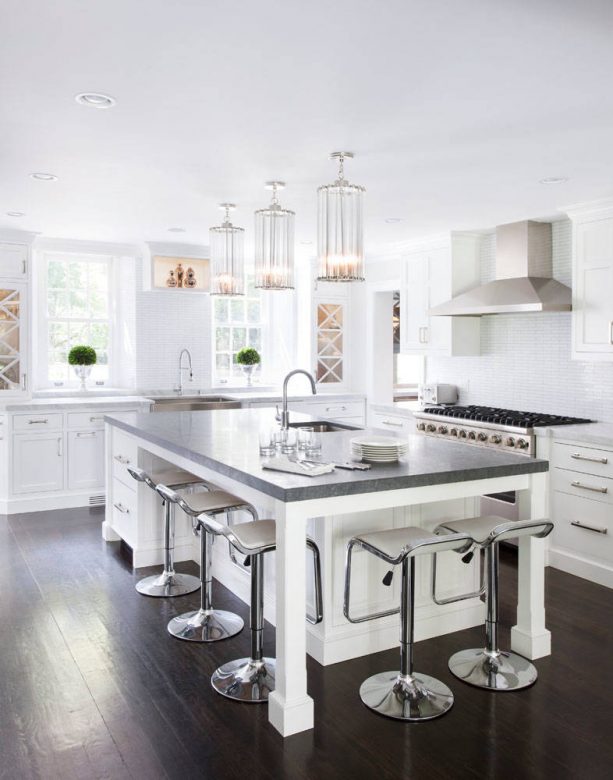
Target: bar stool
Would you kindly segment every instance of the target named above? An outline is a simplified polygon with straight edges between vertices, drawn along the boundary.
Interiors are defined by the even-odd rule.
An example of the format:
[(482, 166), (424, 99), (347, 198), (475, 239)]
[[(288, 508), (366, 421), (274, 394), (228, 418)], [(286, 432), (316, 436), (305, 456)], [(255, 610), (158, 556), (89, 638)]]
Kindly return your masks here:
[(172, 619), (167, 626), (168, 632), (178, 639), (195, 642), (213, 642), (228, 638), (240, 632), (244, 626), (243, 620), (236, 614), (228, 611), (213, 609), (212, 602), (211, 549), (214, 534), (210, 533), (201, 521), (204, 516), (214, 516), (236, 510), (246, 510), (257, 521), (257, 514), (254, 508), (238, 497), (221, 490), (216, 490), (190, 495), (188, 499), (180, 495), (168, 485), (158, 484), (155, 491), (170, 505), (179, 505), (182, 510), (192, 518), (194, 529), (200, 538), (200, 606), (198, 610), (187, 612)]
[[(368, 678), (360, 686), (360, 698), (368, 708), (386, 717), (406, 721), (421, 721), (433, 719), (444, 714), (452, 707), (454, 700), (451, 690), (440, 681), (428, 675), (413, 672), (415, 568), (415, 558), (419, 555), (425, 555), (448, 550), (465, 551), (473, 544), (470, 535), (466, 533), (456, 533), (445, 536), (435, 536), (423, 528), (408, 527), (363, 534), (350, 539), (347, 546), (343, 614), (352, 624), (400, 613), (400, 671), (381, 672)], [(350, 616), (350, 589), (352, 552), (356, 546), (393, 565), (402, 564), (401, 608), (357, 617)], [(391, 585), (391, 578), (389, 573), (384, 579), (384, 584)]]
[[(168, 502), (164, 502), (164, 566), (162, 574), (149, 576), (142, 579), (135, 586), (137, 591), (142, 594), (153, 597), (175, 597), (185, 595), (197, 591), (200, 585), (200, 579), (192, 575), (174, 572), (174, 531), (175, 525), (174, 506)], [(159, 483), (169, 484), (176, 490), (201, 486), (209, 488), (208, 484), (200, 478), (186, 471), (178, 469), (172, 469), (150, 475), (142, 469), (134, 467), (128, 467), (128, 471), (135, 480), (144, 483), (154, 491)]]
[[(234, 700), (251, 703), (267, 702), (269, 694), (275, 687), (276, 659), (263, 656), (264, 598), (264, 554), (276, 550), (276, 525), (274, 520), (268, 519), (228, 526), (222, 525), (206, 514), (198, 518), (210, 534), (223, 536), (242, 554), (248, 556), (251, 573), (251, 598), (250, 611), (251, 653), (249, 657), (231, 661), (217, 668), (211, 678), (212, 687), (219, 693)], [(315, 616), (307, 616), (307, 621), (315, 625), (323, 619), (321, 568), (319, 550), (313, 539), (307, 538), (307, 546), (313, 553), (315, 588)]]
[(435, 530), (436, 533), (463, 533), (471, 535), (478, 549), (484, 549), (486, 558), (486, 599), (487, 607), (485, 648), (463, 650), (456, 653), (448, 660), (449, 669), (456, 677), (474, 686), (496, 691), (518, 690), (532, 685), (538, 677), (536, 668), (525, 658), (511, 651), (500, 651), (498, 647), (498, 601), (499, 543), (507, 539), (530, 535), (540, 538), (546, 537), (553, 530), (553, 523), (548, 520), (509, 521), (505, 518), (494, 516), (485, 516), (440, 523)]

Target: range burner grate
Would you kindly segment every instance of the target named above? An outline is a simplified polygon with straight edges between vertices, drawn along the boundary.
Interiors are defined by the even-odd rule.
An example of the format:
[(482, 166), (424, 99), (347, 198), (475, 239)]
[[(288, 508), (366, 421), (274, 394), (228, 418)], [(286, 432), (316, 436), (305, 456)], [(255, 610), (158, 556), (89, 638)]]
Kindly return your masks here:
[(503, 409), (492, 407), (471, 405), (466, 406), (426, 407), (423, 411), (430, 414), (439, 415), (447, 418), (462, 419), (525, 428), (589, 423), (591, 420), (566, 416)]

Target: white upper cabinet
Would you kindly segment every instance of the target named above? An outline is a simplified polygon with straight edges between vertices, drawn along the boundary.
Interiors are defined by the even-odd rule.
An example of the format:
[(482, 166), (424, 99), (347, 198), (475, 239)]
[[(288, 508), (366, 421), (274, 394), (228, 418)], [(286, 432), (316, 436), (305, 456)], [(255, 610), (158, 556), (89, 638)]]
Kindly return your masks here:
[(453, 233), (444, 239), (418, 248), (403, 255), (402, 259), (401, 296), (401, 352), (410, 354), (433, 355), (476, 355), (480, 353), (480, 321), (478, 317), (431, 317), (428, 313), (429, 309), (481, 283), (479, 254), (481, 235)]
[(0, 242), (0, 279), (23, 280), (27, 278), (28, 271), (29, 251), (29, 246), (17, 243)]
[(573, 358), (580, 360), (603, 361), (613, 360), (613, 203), (596, 203), (568, 210), (573, 222)]
[(27, 389), (27, 356), (28, 352), (27, 321), (27, 286), (0, 279), (0, 399), (9, 396), (23, 394)]

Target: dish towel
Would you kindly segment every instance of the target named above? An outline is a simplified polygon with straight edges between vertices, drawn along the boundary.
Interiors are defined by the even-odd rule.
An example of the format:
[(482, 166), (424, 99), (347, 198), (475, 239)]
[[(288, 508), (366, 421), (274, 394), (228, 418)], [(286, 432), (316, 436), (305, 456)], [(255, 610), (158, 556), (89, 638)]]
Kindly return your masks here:
[(289, 459), (285, 456), (279, 456), (262, 462), (262, 467), (265, 469), (313, 477), (330, 473), (334, 471), (334, 464), (328, 464), (324, 463), (315, 465), (308, 465)]

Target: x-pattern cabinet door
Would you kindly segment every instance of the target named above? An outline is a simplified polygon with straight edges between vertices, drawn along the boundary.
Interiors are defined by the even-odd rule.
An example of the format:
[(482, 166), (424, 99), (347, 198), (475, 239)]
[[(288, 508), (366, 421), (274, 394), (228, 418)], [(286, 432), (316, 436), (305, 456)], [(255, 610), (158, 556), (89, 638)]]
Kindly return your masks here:
[(0, 397), (22, 393), (25, 389), (26, 370), (25, 363), (25, 357), (27, 349), (25, 300), (25, 286), (0, 281)]
[(339, 385), (345, 383), (345, 349), (346, 305), (345, 301), (319, 300), (316, 303), (316, 332), (315, 336), (316, 362), (316, 380), (318, 384), (334, 384)]

